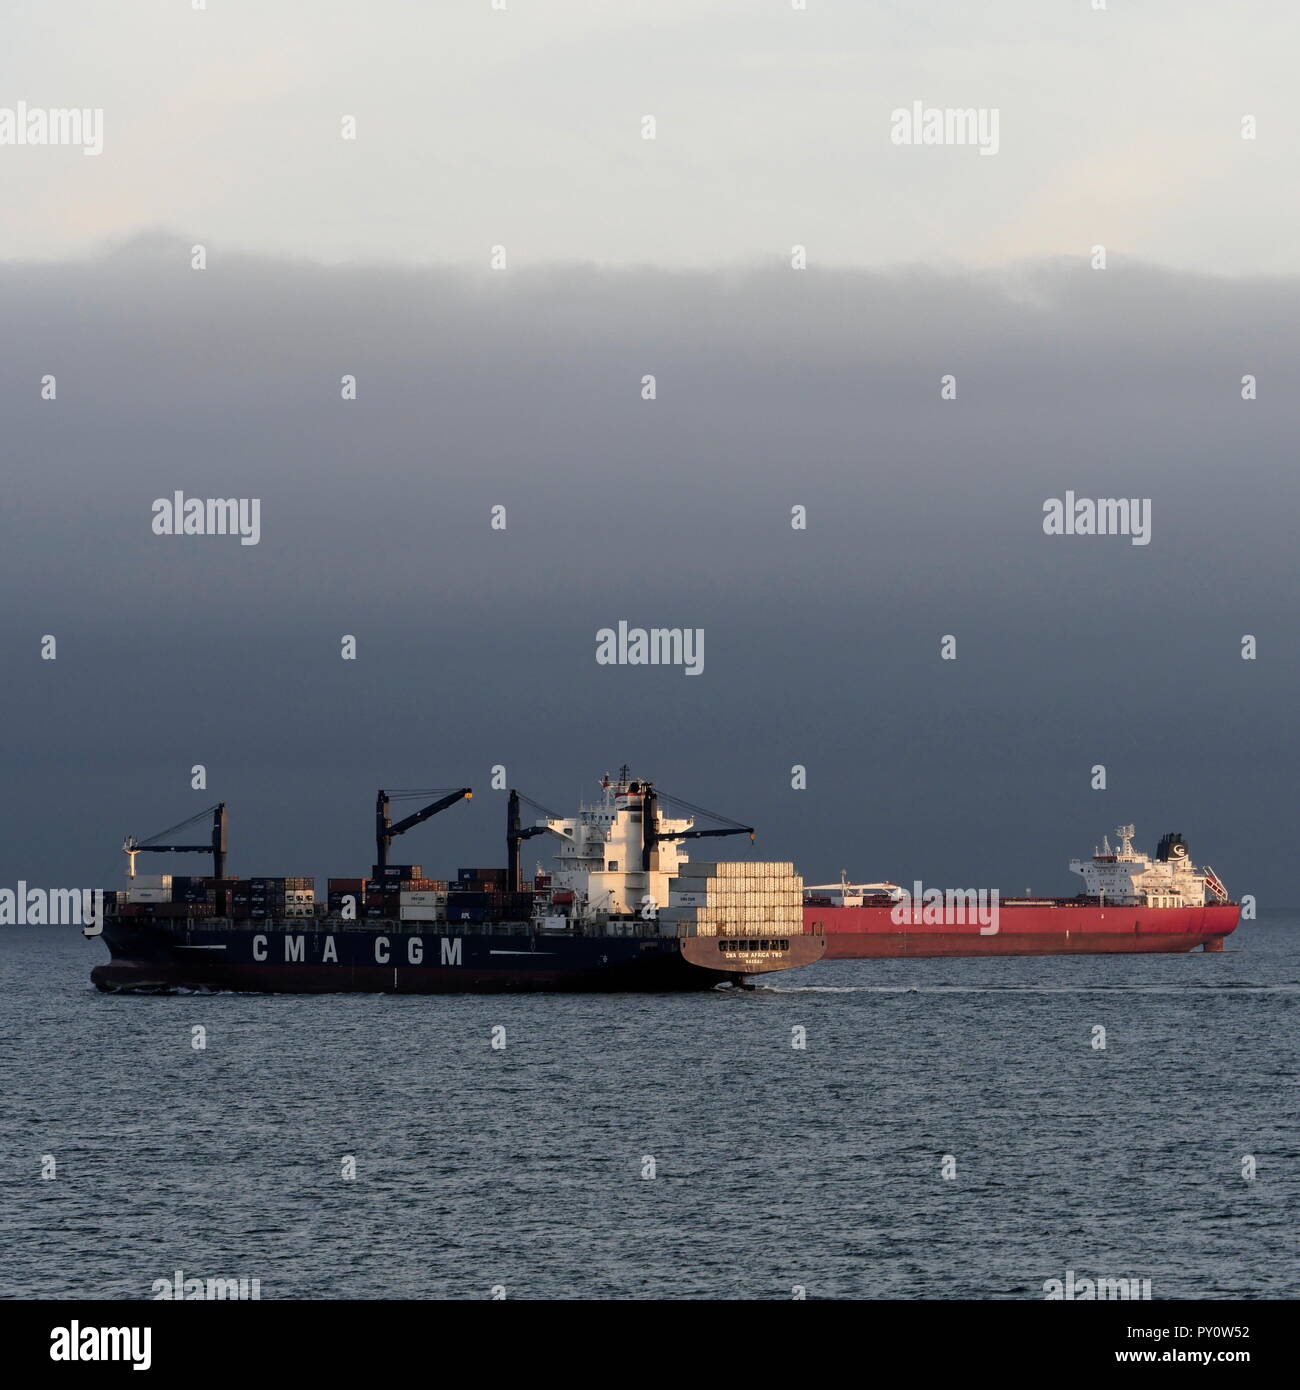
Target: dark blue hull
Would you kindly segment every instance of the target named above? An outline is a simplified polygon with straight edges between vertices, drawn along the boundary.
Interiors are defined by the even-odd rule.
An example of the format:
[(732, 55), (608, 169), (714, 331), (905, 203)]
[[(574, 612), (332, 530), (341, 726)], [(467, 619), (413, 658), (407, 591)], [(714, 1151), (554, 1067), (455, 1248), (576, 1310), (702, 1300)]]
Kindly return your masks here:
[(287, 919), (256, 923), (218, 919), (108, 919), (102, 932), (112, 960), (93, 969), (92, 982), (103, 991), (154, 991), (180, 988), (283, 993), (426, 993), (560, 991), (673, 991), (709, 989), (746, 973), (721, 957), (712, 969), (686, 960), (680, 938), (657, 933), (649, 923), (643, 935), (583, 935), (537, 931), (527, 922), (488, 927), (418, 922), (343, 922), (338, 919)]

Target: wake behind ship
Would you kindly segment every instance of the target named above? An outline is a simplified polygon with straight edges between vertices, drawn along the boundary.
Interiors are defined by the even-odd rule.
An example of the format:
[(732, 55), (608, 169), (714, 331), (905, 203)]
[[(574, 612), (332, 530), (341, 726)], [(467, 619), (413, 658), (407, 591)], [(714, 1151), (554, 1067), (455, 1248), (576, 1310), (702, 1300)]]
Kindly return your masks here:
[[(462, 787), (393, 823), (388, 793), (379, 792), (376, 810), (376, 861), (369, 878), (330, 878), (326, 901), (318, 903), (310, 877), (232, 879), (225, 874), (227, 823), (224, 803), (213, 808), (210, 844), (163, 843), (172, 831), (146, 841), (126, 840), (131, 872), (126, 892), (105, 894), (105, 915), (94, 935), (102, 935), (112, 959), (92, 969), (92, 982), (103, 991), (154, 991), (180, 988), (293, 993), (356, 992), (699, 991), (820, 960), (826, 939), (802, 926), (802, 882), (789, 863), (743, 861), (690, 863), (681, 847), (683, 841), (752, 831), (733, 822), (716, 829), (696, 828), (694, 817), (664, 817), (654, 784), (629, 779), (626, 767), (617, 779), (602, 779), (602, 800), (565, 819), (547, 811), (534, 825), (522, 825), (519, 792), (508, 796), (507, 868), (461, 868), (455, 881), (425, 878), (420, 866), (388, 864), (392, 839), (473, 794)], [(144, 852), (204, 852), (214, 857), (210, 877), (137, 876), (134, 857)], [(558, 841), (554, 872), (537, 871), (524, 886), (519, 849), (525, 840), (544, 834)], [(703, 914), (675, 907), (683, 899), (713, 904)]]

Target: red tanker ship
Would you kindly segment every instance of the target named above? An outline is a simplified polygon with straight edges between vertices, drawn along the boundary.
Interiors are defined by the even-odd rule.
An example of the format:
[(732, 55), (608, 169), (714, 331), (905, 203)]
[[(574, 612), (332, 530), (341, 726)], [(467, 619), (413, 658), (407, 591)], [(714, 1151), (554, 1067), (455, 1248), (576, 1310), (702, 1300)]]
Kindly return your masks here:
[(1118, 828), (1119, 848), (1112, 851), (1107, 840), (1089, 861), (1072, 860), (1069, 867), (1084, 878), (1084, 892), (1073, 898), (1009, 898), (968, 890), (905, 889), (891, 883), (837, 883), (804, 888), (804, 930), (825, 932), (827, 958), (859, 958), (1186, 952), (1198, 947), (1211, 953), (1223, 950), (1223, 939), (1237, 927), (1239, 910), (1211, 868), (1193, 866), (1181, 833), (1162, 837), (1154, 860), (1132, 849), (1133, 825)]

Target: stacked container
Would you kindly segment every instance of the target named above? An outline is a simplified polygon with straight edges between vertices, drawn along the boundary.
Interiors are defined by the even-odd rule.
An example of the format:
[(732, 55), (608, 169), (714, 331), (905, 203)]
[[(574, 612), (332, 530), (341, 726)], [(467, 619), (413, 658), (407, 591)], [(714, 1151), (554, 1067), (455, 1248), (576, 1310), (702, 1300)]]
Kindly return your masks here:
[(230, 909), (232, 918), (256, 921), (315, 915), (314, 881), (310, 876), (272, 878), (264, 877), (235, 881), (230, 891)]
[(789, 862), (730, 862), (681, 864), (679, 876), (669, 880), (669, 905), (659, 911), (659, 922), (702, 936), (733, 935), (745, 936), (802, 934), (803, 927), (803, 881)]
[(353, 908), (356, 916), (361, 916), (364, 905), (365, 880), (361, 878), (336, 878), (332, 877), (327, 880), (327, 907), (330, 914), (338, 915), (343, 912), (345, 898), (353, 898)]
[(144, 904), (167, 903), (171, 902), (172, 882), (172, 875), (137, 875), (129, 881), (127, 892), (127, 900), (129, 904)]
[(105, 910), (124, 917), (140, 917), (166, 919), (212, 916), (216, 914), (216, 891), (210, 885), (215, 881), (199, 877), (163, 875), (136, 875), (128, 880), (126, 891), (105, 893)]
[(365, 918), (386, 920), (399, 918), (401, 897), (400, 879), (384, 880), (371, 879), (367, 884), (364, 896), (364, 906), (359, 914)]
[(403, 880), (418, 879), (422, 877), (422, 868), (418, 865), (373, 865), (371, 876), (371, 881), (391, 881), (395, 887)]
[(444, 890), (414, 889), (401, 891), (399, 901), (399, 920), (422, 921), (445, 921), (448, 893)]
[(463, 880), (446, 894), (445, 919), (451, 922), (528, 921), (533, 916), (534, 892), (508, 892), (499, 886), (489, 891), (467, 890)]

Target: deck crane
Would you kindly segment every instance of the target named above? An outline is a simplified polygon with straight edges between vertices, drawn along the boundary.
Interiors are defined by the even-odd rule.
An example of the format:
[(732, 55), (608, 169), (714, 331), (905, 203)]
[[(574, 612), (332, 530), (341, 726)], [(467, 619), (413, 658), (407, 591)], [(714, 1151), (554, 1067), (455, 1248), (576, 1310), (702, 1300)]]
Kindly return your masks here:
[[(658, 844), (662, 842), (727, 836), (738, 834), (749, 834), (752, 843), (755, 835), (755, 829), (730, 820), (725, 826), (712, 829), (694, 829), (663, 834), (659, 830), (658, 804), (659, 794), (653, 783), (643, 782), (639, 786), (634, 782), (628, 787), (631, 792), (641, 791), (643, 799), (642, 846), (642, 868), (646, 873), (653, 869)], [(672, 802), (695, 815), (702, 815), (718, 821), (727, 819), (676, 797), (670, 797)]]
[[(226, 803), (220, 802), (169, 828), (144, 841), (130, 835), (124, 840), (122, 848), (129, 858), (128, 878), (134, 879), (136, 875), (135, 859), (140, 852), (212, 853), (213, 859), (213, 877), (218, 880), (224, 878), (227, 847), (227, 818)], [(164, 839), (197, 823), (209, 815), (213, 816), (210, 843), (204, 844), (162, 843)]]
[[(376, 805), (376, 870), (382, 870), (387, 865), (392, 839), (464, 799), (472, 799), (472, 788), (464, 787), (450, 792), (396, 823), (391, 823), (389, 814), (390, 796), (383, 788), (378, 791)], [(421, 791), (394, 791), (393, 797), (405, 799), (427, 796), (440, 789), (429, 789)]]

